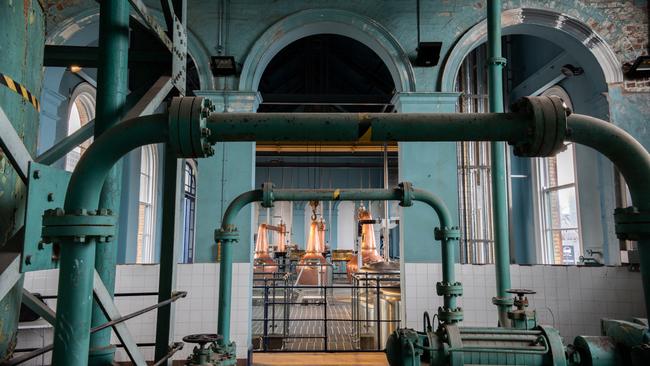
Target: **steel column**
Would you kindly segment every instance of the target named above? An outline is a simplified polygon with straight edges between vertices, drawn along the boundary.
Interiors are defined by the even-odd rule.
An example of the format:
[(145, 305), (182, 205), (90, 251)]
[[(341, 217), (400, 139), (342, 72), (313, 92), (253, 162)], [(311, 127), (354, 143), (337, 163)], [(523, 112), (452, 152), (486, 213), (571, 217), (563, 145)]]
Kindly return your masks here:
[[(158, 302), (162, 302), (171, 298), (174, 294), (176, 283), (176, 272), (179, 255), (182, 244), (182, 213), (184, 160), (175, 158), (172, 146), (167, 145), (165, 149), (163, 183), (163, 191), (167, 193), (163, 196), (162, 209), (162, 221), (161, 244), (158, 296)], [(169, 346), (173, 342), (174, 306), (170, 305), (157, 311), (155, 359), (161, 359), (170, 351)]]
[[(98, 54), (97, 99), (94, 135), (95, 139), (120, 121), (124, 112), (124, 108), (128, 91), (128, 59), (129, 37), (129, 4), (123, 0), (108, 0), (100, 2), (100, 14)], [(115, 282), (115, 270), (117, 250), (118, 245), (115, 241), (96, 243), (95, 266), (98, 274), (105, 286), (109, 297), (113, 297)], [(112, 210), (114, 212), (119, 212), (122, 164), (118, 162), (113, 166), (104, 182), (99, 203), (99, 208)], [(111, 365), (114, 357), (115, 347), (110, 344), (111, 333), (110, 328), (91, 334), (89, 365)], [(96, 326), (107, 322), (106, 318), (99, 304), (94, 303), (91, 326)]]
[[(498, 306), (498, 316), (499, 326), (510, 327), (510, 321), (507, 316), (507, 312), (511, 308), (512, 300), (506, 292), (510, 287), (510, 269), (508, 205), (506, 154), (506, 147), (504, 143), (493, 141), (491, 146), (492, 207), (494, 227), (494, 240), (496, 283), (496, 297), (492, 299), (494, 304)], [(491, 113), (502, 113), (504, 109), (503, 104), (503, 97), (502, 72), (507, 60), (502, 57), (501, 42), (501, 0), (488, 0), (487, 6), (488, 34), (488, 88), (489, 108)]]

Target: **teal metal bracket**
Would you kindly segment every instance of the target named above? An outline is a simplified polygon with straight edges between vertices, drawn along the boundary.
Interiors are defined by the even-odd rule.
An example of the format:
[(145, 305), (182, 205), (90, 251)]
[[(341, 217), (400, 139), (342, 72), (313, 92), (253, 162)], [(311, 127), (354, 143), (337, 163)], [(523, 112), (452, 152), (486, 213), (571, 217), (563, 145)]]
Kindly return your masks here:
[(615, 225), (615, 230), (618, 238), (622, 240), (633, 240), (650, 239), (650, 212), (641, 211), (635, 207), (629, 207), (625, 208), (617, 208), (614, 213)]
[(25, 217), (25, 233), (20, 270), (22, 273), (33, 271), (58, 268), (58, 244), (48, 245), (42, 240), (43, 214), (46, 210), (51, 210), (63, 206), (67, 187), (71, 176), (69, 172), (31, 161), (29, 168)]

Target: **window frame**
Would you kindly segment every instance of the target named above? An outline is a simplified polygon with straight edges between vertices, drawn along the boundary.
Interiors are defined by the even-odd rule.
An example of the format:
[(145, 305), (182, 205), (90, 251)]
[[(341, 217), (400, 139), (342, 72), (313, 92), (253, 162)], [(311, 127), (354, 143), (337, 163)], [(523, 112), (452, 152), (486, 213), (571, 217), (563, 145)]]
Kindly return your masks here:
[[(141, 158), (140, 162), (139, 181), (138, 204), (138, 219), (136, 237), (136, 263), (155, 263), (156, 218), (155, 215), (156, 211), (157, 197), (157, 183), (158, 153), (156, 145), (149, 145), (141, 147), (140, 155)], [(143, 191), (143, 165), (146, 153), (149, 160), (148, 175), (148, 186), (145, 190), (145, 195), (149, 196), (149, 202), (143, 201), (142, 197)], [(144, 204), (144, 210), (140, 209)], [(140, 215), (146, 215), (142, 219)], [(141, 235), (141, 223), (143, 225)]]
[[(573, 174), (573, 183), (569, 183), (555, 186), (549, 186), (544, 182), (547, 175), (542, 172), (548, 170), (548, 158), (535, 158), (532, 162), (532, 170), (533, 198), (535, 230), (535, 251), (538, 259), (537, 262), (541, 264), (562, 265), (576, 265), (580, 263), (580, 258), (583, 254), (584, 245), (580, 209), (580, 201), (578, 173), (578, 167), (576, 157), (576, 143), (569, 143), (564, 147), (572, 146)], [(547, 220), (549, 213), (547, 198), (554, 192), (558, 192), (570, 188), (574, 188), (576, 210), (577, 228), (562, 228), (556, 229), (547, 227)], [(552, 239), (549, 239), (549, 233), (551, 238), (554, 231), (562, 232), (569, 230), (577, 230), (578, 244), (578, 249), (574, 255), (575, 263), (564, 263), (563, 258), (559, 264), (555, 262), (555, 258)], [(561, 98), (568, 107), (572, 109), (572, 104), (571, 99), (565, 89), (558, 85), (554, 85), (540, 94), (546, 96), (555, 96)]]

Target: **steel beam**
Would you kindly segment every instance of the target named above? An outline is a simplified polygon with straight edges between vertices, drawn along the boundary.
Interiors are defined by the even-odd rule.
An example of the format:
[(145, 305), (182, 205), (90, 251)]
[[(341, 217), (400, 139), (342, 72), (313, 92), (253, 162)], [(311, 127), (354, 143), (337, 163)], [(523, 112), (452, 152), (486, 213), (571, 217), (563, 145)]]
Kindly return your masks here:
[(93, 119), (78, 129), (70, 135), (64, 138), (42, 154), (37, 157), (35, 161), (42, 164), (49, 165), (53, 164), (79, 145), (94, 136), (95, 120)]
[[(512, 299), (506, 291), (511, 287), (510, 276), (510, 247), (508, 207), (509, 203), (507, 186), (506, 147), (503, 142), (492, 141), (491, 146), (491, 169), (493, 222), (496, 282), (496, 296), (492, 301), (498, 308), (498, 318), (500, 326), (511, 327), (507, 314), (512, 305)], [(503, 99), (503, 69), (506, 63), (506, 59), (502, 57), (501, 36), (501, 0), (488, 0), (487, 7), (488, 29), (488, 97), (490, 112), (495, 113), (500, 113), (504, 112)]]
[(168, 36), (165, 30), (158, 22), (153, 16), (151, 16), (146, 5), (140, 0), (129, 0), (130, 3), (134, 10), (138, 15), (163, 44), (170, 52), (173, 52), (173, 42)]
[(0, 300), (4, 299), (5, 297), (22, 277), (22, 275), (20, 272), (20, 262), (21, 260), (20, 253), (2, 253), (3, 256), (15, 254), (15, 258), (13, 260), (9, 259), (10, 263), (3, 271), (0, 275)]
[(572, 57), (567, 52), (563, 52), (557, 56), (536, 71), (536, 72), (514, 87), (510, 93), (510, 97), (513, 102), (523, 97), (530, 96), (538, 96), (547, 89), (565, 79), (566, 77), (561, 71), (562, 66), (574, 62)]
[[(69, 67), (73, 65), (85, 68), (97, 68), (99, 57), (99, 48), (90, 46), (45, 45), (44, 62), (44, 67)], [(168, 52), (129, 50), (129, 66), (133, 67), (134, 65), (141, 66), (148, 64), (169, 64)]]
[[(95, 270), (94, 275), (94, 282), (93, 289), (96, 300), (108, 321), (113, 321), (122, 318), (117, 308), (113, 302), (112, 294), (104, 285), (99, 275)], [(132, 363), (137, 366), (146, 366), (147, 364), (136, 343), (124, 322), (120, 322), (112, 325), (113, 330), (120, 341), (123, 345)]]
[(22, 303), (26, 305), (30, 309), (40, 316), (49, 323), (53, 325), (55, 324), (56, 314), (48, 305), (44, 303), (29, 291), (23, 288), (22, 293)]
[[(158, 302), (162, 302), (170, 298), (174, 295), (176, 284), (176, 272), (179, 255), (182, 244), (182, 203), (183, 195), (184, 160), (175, 158), (172, 146), (167, 145), (165, 150), (163, 191), (167, 193), (163, 196), (162, 209), (162, 223), (159, 284), (158, 289)], [(169, 351), (169, 346), (174, 340), (174, 305), (168, 306), (157, 311), (155, 359), (162, 359)]]
[[(42, 164), (51, 165), (63, 157), (73, 149), (93, 136), (94, 132), (95, 120), (93, 119), (72, 134), (64, 138), (55, 145), (42, 154), (37, 157), (35, 161)], [(161, 76), (137, 103), (129, 110), (124, 119), (125, 120), (145, 115), (151, 115), (173, 88), (169, 76)]]
[(1, 106), (0, 108), (0, 145), (5, 155), (18, 174), (22, 181), (26, 184), (27, 180), (29, 163), (33, 158), (25, 146), (22, 140), (16, 131)]

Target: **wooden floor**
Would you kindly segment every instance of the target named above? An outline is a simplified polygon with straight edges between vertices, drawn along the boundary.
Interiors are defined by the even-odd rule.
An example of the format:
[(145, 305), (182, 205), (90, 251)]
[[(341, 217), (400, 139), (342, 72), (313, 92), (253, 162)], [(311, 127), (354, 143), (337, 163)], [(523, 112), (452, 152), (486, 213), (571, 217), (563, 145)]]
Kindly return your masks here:
[(253, 366), (288, 366), (297, 365), (324, 366), (350, 366), (354, 365), (359, 366), (389, 366), (384, 352), (366, 352), (352, 353), (349, 352), (345, 353), (253, 353)]

